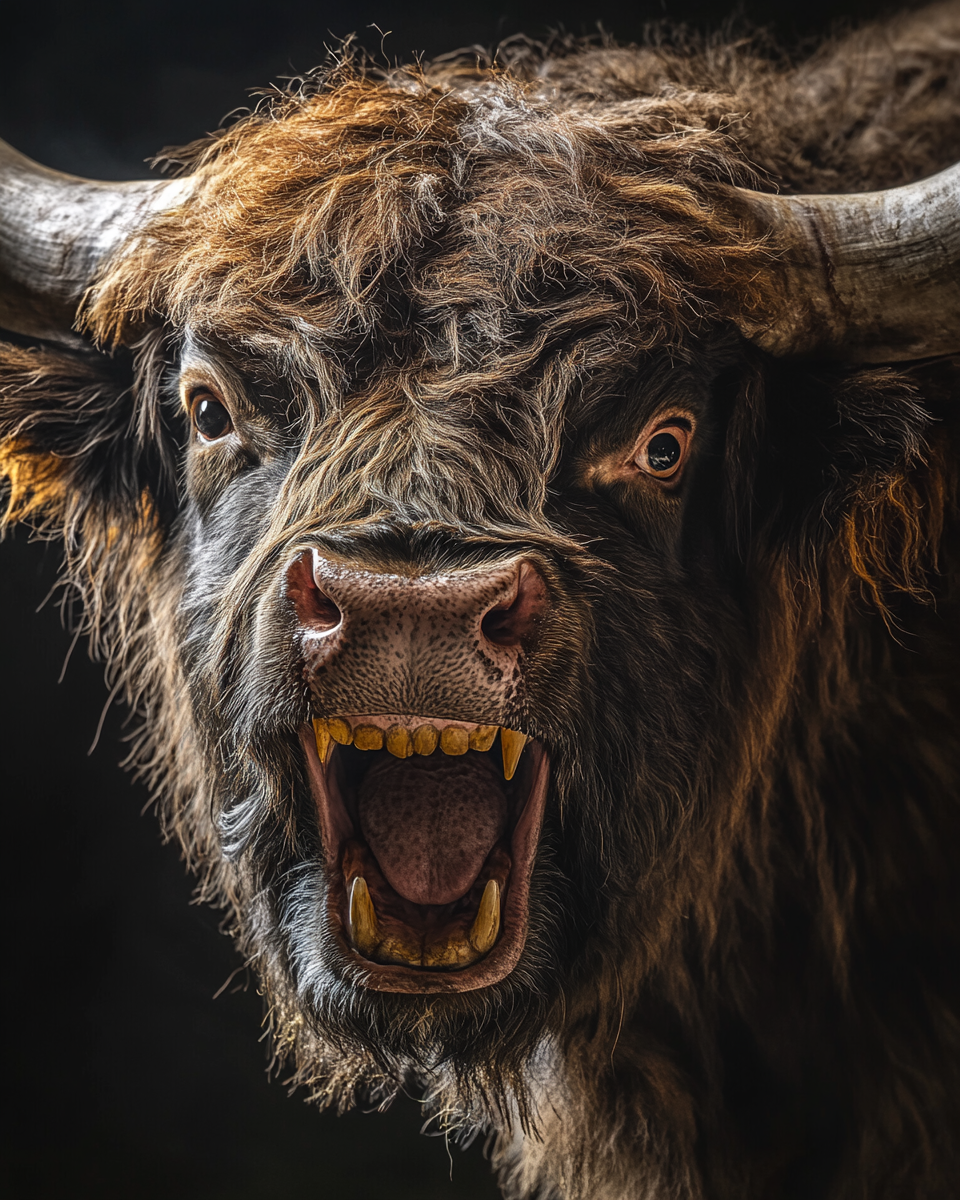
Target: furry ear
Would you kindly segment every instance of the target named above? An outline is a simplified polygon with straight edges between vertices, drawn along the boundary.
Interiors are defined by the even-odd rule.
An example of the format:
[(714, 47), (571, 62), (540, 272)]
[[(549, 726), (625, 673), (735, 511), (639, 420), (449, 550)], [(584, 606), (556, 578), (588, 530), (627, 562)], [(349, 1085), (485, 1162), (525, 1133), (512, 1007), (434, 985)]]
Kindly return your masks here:
[(935, 450), (937, 424), (925, 406), (915, 376), (887, 368), (854, 371), (791, 370), (775, 364), (766, 385), (762, 463), (756, 486), (756, 523), (767, 530), (767, 544), (791, 547), (802, 570), (814, 577), (824, 554), (839, 547), (852, 576), (858, 578), (865, 596), (886, 615), (888, 598), (894, 591), (923, 597), (929, 572), (936, 569), (937, 550), (942, 532), (947, 485), (943, 462)]
[(859, 578), (864, 592), (886, 616), (886, 595), (898, 591), (920, 598), (926, 595), (927, 572), (935, 569), (944, 516), (945, 486), (940, 462), (931, 445), (935, 426), (913, 379), (888, 369), (859, 372), (837, 381), (831, 392), (837, 420), (823, 433), (822, 442), (829, 463), (823, 511), (842, 532), (842, 543), (851, 571)]
[(129, 529), (143, 529), (168, 517), (175, 500), (175, 437), (164, 421), (158, 398), (163, 359), (159, 335), (151, 335), (130, 352), (121, 352), (117, 357), (36, 346), (0, 344), (0, 474), (7, 479), (7, 504), (3, 525), (29, 518), (47, 532), (64, 535), (69, 547), (79, 542), (108, 543)]

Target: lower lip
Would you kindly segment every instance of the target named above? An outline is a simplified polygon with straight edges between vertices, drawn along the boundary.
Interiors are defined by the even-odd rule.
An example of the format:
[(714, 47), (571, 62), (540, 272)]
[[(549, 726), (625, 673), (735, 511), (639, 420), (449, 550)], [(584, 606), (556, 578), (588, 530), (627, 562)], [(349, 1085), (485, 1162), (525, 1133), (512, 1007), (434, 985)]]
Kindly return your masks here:
[(550, 772), (548, 755), (537, 742), (530, 741), (523, 752), (534, 756), (533, 782), (511, 838), (512, 868), (506, 891), (501, 933), (496, 945), (482, 960), (461, 970), (437, 972), (397, 965), (383, 965), (372, 962), (357, 953), (346, 939), (339, 914), (344, 904), (344, 887), (338, 859), (339, 849), (352, 830), (334, 825), (327, 790), (325, 773), (317, 755), (313, 729), (308, 725), (301, 733), (312, 788), (319, 815), (328, 875), (327, 918), (329, 930), (341, 952), (352, 983), (375, 991), (422, 994), (445, 994), (460, 993), (490, 986), (505, 978), (517, 964), (526, 940), (530, 878), (544, 812)]

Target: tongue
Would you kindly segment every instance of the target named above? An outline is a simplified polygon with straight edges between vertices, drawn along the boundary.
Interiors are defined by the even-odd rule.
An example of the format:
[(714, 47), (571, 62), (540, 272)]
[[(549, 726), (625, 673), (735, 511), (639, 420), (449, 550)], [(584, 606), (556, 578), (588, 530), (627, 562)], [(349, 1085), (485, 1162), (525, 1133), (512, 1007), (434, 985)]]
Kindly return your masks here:
[(358, 812), (361, 829), (389, 884), (405, 899), (418, 904), (446, 905), (462, 897), (475, 881), (491, 849), (502, 836), (506, 823), (507, 806), (502, 777), (489, 755), (476, 752), (457, 757), (384, 758), (369, 768), (359, 788)]

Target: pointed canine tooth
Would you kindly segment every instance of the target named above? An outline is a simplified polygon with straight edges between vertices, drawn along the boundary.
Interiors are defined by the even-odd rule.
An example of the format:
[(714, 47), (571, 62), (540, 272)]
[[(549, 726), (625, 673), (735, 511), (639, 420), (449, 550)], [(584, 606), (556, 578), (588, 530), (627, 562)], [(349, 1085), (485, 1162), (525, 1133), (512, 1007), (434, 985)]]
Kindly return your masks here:
[(339, 718), (334, 718), (327, 721), (327, 727), (333, 740), (342, 745), (350, 745), (353, 741), (353, 732), (351, 726), (345, 721)]
[(442, 731), (440, 738), (441, 749), (444, 754), (457, 756), (465, 754), (469, 748), (469, 736), (467, 730), (456, 726), (447, 726)]
[(438, 745), (439, 735), (435, 727), (427, 723), (418, 727), (413, 733), (413, 744), (415, 753), (419, 755), (429, 755), (433, 753)]
[(353, 732), (353, 743), (356, 748), (362, 750), (379, 750), (383, 747), (384, 739), (383, 731), (378, 726), (370, 724), (359, 724)]
[(312, 723), (314, 728), (317, 752), (321, 764), (325, 765), (331, 752), (334, 743), (329, 731), (327, 721), (320, 719), (313, 719)]
[(362, 955), (369, 955), (375, 950), (378, 939), (378, 927), (375, 909), (366, 882), (359, 874), (353, 881), (350, 888), (349, 913), (350, 936), (354, 946)]
[(527, 735), (501, 727), (501, 745), (505, 780), (511, 780), (515, 773), (521, 754), (528, 739)]
[(500, 927), (500, 890), (497, 882), (491, 878), (486, 884), (477, 913), (469, 934), (470, 943), (478, 953), (485, 954), (494, 946)]
[(469, 746), (472, 750), (485, 752), (490, 750), (498, 730), (498, 726), (494, 725), (487, 726), (479, 726), (470, 732), (469, 737)]
[(386, 747), (390, 754), (399, 758), (405, 758), (411, 756), (414, 752), (413, 740), (409, 730), (399, 725), (394, 725), (388, 731), (386, 737)]

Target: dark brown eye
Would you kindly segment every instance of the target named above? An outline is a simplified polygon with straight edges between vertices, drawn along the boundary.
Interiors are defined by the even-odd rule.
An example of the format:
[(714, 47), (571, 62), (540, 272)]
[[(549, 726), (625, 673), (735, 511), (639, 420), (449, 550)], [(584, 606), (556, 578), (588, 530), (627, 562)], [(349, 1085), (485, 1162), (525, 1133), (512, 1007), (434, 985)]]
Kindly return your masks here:
[(191, 409), (193, 423), (201, 438), (206, 441), (216, 441), (230, 432), (232, 428), (232, 420), (224, 404), (210, 392), (205, 390), (196, 392), (192, 398)]
[(682, 445), (676, 436), (669, 432), (661, 432), (651, 439), (646, 448), (647, 464), (653, 473), (662, 475), (671, 474), (679, 464), (683, 451)]
[(635, 465), (646, 474), (665, 481), (671, 481), (678, 478), (687, 456), (693, 432), (686, 423), (668, 421), (661, 423), (644, 437), (634, 458)]

